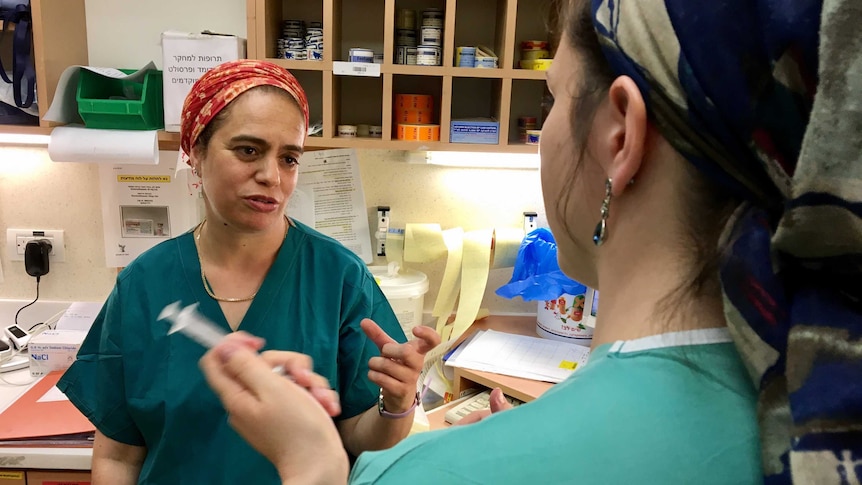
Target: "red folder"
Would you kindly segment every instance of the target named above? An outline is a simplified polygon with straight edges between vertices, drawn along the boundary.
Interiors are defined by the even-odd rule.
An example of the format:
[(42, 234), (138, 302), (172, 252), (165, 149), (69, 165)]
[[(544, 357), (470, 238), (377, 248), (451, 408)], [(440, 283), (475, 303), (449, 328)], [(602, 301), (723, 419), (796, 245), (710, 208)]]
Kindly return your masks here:
[(95, 428), (85, 416), (68, 400), (49, 402), (37, 402), (40, 398), (48, 392), (58, 382), (64, 371), (54, 371), (44, 376), (0, 414), (0, 441), (17, 440), (71, 437), (95, 432)]

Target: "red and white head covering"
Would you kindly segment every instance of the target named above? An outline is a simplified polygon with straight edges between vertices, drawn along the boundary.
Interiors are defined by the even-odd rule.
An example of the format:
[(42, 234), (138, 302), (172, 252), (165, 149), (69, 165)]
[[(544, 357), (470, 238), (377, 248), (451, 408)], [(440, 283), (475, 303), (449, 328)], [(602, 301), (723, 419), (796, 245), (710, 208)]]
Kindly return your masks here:
[(264, 85), (274, 86), (283, 89), (296, 101), (302, 113), (306, 132), (309, 124), (309, 109), (306, 94), (295, 77), (284, 68), (270, 62), (257, 60), (238, 60), (221, 64), (204, 74), (193, 86), (185, 100), (182, 112), (181, 131), (181, 148), (185, 161), (189, 162), (188, 155), (205, 127), (217, 116), (219, 112), (240, 95), (252, 88)]

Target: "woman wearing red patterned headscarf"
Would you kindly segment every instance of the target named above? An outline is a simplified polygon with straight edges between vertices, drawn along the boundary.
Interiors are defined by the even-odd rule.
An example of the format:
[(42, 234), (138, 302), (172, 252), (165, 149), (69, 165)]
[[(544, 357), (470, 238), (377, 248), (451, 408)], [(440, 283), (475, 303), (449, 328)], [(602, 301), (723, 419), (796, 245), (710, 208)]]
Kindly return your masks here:
[(362, 261), (340, 244), (285, 216), (286, 205), (297, 183), (298, 167), (308, 129), (308, 102), (300, 85), (287, 70), (267, 62), (243, 60), (223, 64), (205, 74), (193, 87), (183, 107), (181, 147), (200, 182), (207, 216), (194, 230), (156, 246), (125, 268), (73, 364), (59, 386), (97, 428), (92, 467), (94, 484), (280, 483), (276, 469), (232, 430), (224, 408), (206, 384), (197, 364), (206, 349), (181, 335), (168, 335), (168, 326), (158, 315), (169, 303), (198, 304), (197, 310), (227, 332), (243, 330), (267, 339), (244, 337), (246, 344), (256, 349), (292, 351), (312, 357), (315, 375), (307, 372), (291, 376), (325, 403), (347, 450), (356, 455), (365, 450), (385, 448), (405, 437), (412, 423), (416, 382), (425, 352), (437, 342), (434, 332), (424, 328), (415, 332), (419, 338), (408, 344), (389, 305)]

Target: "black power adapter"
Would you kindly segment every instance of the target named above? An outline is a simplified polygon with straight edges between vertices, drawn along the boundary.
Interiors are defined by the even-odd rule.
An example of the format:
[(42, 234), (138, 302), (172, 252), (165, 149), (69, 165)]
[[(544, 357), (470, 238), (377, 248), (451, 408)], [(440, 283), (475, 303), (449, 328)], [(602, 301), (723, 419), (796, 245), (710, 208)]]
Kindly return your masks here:
[(25, 249), (25, 268), (27, 273), (31, 276), (39, 278), (49, 272), (49, 255), (52, 249), (52, 245), (50, 241), (46, 239), (38, 239), (27, 242)]

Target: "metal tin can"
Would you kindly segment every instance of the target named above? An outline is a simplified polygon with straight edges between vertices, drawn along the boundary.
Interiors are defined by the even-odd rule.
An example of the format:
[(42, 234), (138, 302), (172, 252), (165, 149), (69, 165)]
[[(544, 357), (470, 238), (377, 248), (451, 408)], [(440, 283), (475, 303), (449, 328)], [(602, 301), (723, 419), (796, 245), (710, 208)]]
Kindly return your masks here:
[(441, 28), (443, 27), (444, 19), (444, 15), (443, 10), (436, 8), (428, 8), (423, 11), (422, 18), (422, 26)]
[(430, 66), (436, 66), (440, 65), (440, 59), (441, 55), (439, 46), (433, 46), (421, 45), (417, 47), (417, 65)]
[(358, 129), (356, 125), (338, 125), (338, 137), (356, 137)]
[(396, 29), (403, 29), (414, 30), (416, 27), (416, 12), (411, 9), (399, 9), (396, 16)]
[(416, 64), (417, 48), (415, 47), (402, 46), (398, 46), (396, 49), (396, 54), (395, 63), (398, 64), (407, 65), (411, 63), (409, 61), (412, 56), (414, 66)]
[(420, 45), (429, 46), (442, 46), (442, 29), (437, 27), (428, 27), (424, 26), (420, 30), (421, 34), (419, 38)]
[(349, 51), (349, 62), (374, 63), (374, 54), (372, 50), (363, 48), (351, 48)]

